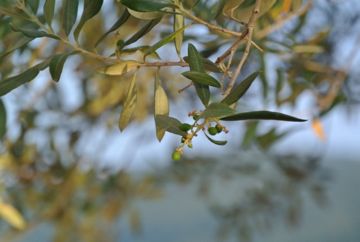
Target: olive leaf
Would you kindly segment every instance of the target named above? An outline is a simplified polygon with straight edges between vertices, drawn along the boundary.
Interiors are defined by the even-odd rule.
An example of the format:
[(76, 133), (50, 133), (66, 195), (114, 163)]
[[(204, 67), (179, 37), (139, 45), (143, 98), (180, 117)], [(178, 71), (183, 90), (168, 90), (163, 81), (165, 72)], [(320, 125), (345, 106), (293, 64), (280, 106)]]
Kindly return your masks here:
[(232, 89), (232, 91), (220, 102), (230, 105), (237, 102), (246, 92), (256, 78), (258, 74), (258, 72), (255, 72), (247, 77), (238, 85)]
[(54, 16), (55, 6), (55, 0), (46, 0), (46, 1), (43, 8), (44, 16), (45, 19), (49, 26), (51, 26), (52, 20)]
[(101, 36), (97, 41), (95, 45), (95, 47), (108, 35), (116, 30), (122, 26), (128, 19), (130, 15), (127, 9), (125, 9), (123, 13), (117, 21), (112, 25), (110, 29)]
[(24, 229), (26, 225), (26, 223), (24, 219), (17, 209), (15, 208), (10, 204), (8, 204), (0, 200), (0, 217), (3, 219), (12, 226), (17, 229)]
[(158, 115), (163, 115), (168, 116), (169, 112), (169, 103), (168, 98), (165, 91), (161, 85), (161, 81), (159, 78), (159, 73), (157, 73), (155, 77), (155, 83), (154, 88), (155, 86), (154, 103), (155, 107), (154, 108), (154, 114), (156, 130), (156, 135), (158, 140), (161, 141), (164, 135), (166, 130), (160, 127), (155, 117)]
[(223, 103), (211, 103), (203, 112), (200, 116), (200, 118), (220, 118), (230, 116), (230, 115), (234, 114), (234, 110), (227, 105)]
[(19, 86), (31, 81), (32, 80), (38, 75), (40, 70), (38, 66), (35, 66), (15, 76), (13, 76), (3, 80), (1, 80), (0, 85), (0, 96), (2, 96), (6, 94)]
[[(176, 32), (177, 33), (175, 37), (175, 46), (177, 53), (180, 58), (181, 54), (181, 49), (184, 37), (184, 32), (183, 28), (185, 24), (185, 20), (184, 16), (180, 14), (179, 10), (175, 8), (174, 11), (175, 11), (174, 16), (174, 21), (173, 26), (174, 32)], [(175, 2), (176, 4), (181, 6), (183, 4), (179, 1), (181, 0), (175, 0)], [(177, 31), (181, 29), (183, 30), (179, 32)]]
[(35, 38), (47, 37), (55, 39), (59, 39), (59, 37), (53, 34), (50, 34), (44, 31), (39, 30), (31, 28), (27, 28), (17, 27), (11, 24), (10, 26), (13, 31), (16, 32), (20, 32), (27, 37), (34, 39)]
[(64, 0), (63, 20), (63, 28), (67, 36), (68, 36), (75, 23), (77, 18), (77, 14), (78, 10), (79, 0)]
[(117, 47), (120, 49), (121, 49), (126, 46), (134, 43), (145, 35), (153, 29), (161, 20), (161, 18), (157, 18), (150, 21), (137, 32), (133, 35), (120, 46)]
[(128, 93), (124, 103), (123, 108), (120, 115), (119, 123), (119, 127), (122, 132), (125, 129), (129, 123), (136, 106), (137, 98), (136, 78), (136, 73), (134, 73), (133, 77), (132, 77), (128, 91)]
[(92, 18), (100, 11), (103, 4), (103, 0), (85, 0), (84, 3), (84, 8), (82, 16), (75, 30), (74, 31), (74, 36), (75, 40), (78, 40), (78, 37), (81, 30), (84, 25), (88, 20)]
[(218, 145), (222, 146), (227, 144), (227, 141), (221, 141), (215, 140), (210, 137), (205, 133), (204, 133), (208, 140), (213, 143), (217, 145)]
[(52, 77), (54, 81), (58, 82), (60, 78), (65, 62), (69, 56), (74, 54), (77, 52), (69, 52), (71, 53), (60, 54), (53, 56), (49, 64), (49, 69), (51, 76)]
[(182, 124), (180, 121), (175, 118), (167, 116), (168, 115), (156, 115), (155, 117), (155, 121), (159, 129), (166, 130), (166, 131), (177, 135), (184, 136), (186, 135), (186, 132), (181, 130), (180, 127)]
[(129, 61), (125, 61), (108, 66), (104, 68), (101, 72), (107, 75), (122, 75), (135, 70), (138, 69), (140, 63), (136, 62), (137, 61), (127, 60)]
[(266, 111), (254, 111), (252, 112), (247, 112), (234, 114), (226, 116), (221, 118), (221, 120), (225, 121), (229, 121), (250, 120), (272, 120), (285, 121), (298, 122), (302, 122), (306, 121), (306, 120), (298, 118), (288, 115), (276, 112)]
[(6, 133), (7, 127), (6, 125), (7, 121), (7, 117), (6, 108), (1, 98), (0, 101), (0, 140), (2, 140)]
[(136, 18), (143, 20), (150, 20), (158, 18), (161, 18), (164, 14), (165, 13), (159, 12), (139, 12), (131, 9), (127, 9), (130, 14)]
[[(195, 46), (190, 43), (188, 46), (188, 60), (189, 66), (191, 71), (203, 72), (205, 73), (204, 67), (201, 55), (200, 55)], [(210, 90), (208, 85), (204, 85), (196, 82), (193, 82), (194, 86), (196, 90), (196, 92), (201, 101), (205, 107), (208, 105), (210, 98)]]
[(39, 4), (39, 0), (26, 0), (25, 2), (27, 6), (29, 6), (32, 11), (32, 12), (36, 14), (38, 10)]
[[(211, 72), (222, 73), (221, 69), (213, 62), (206, 58), (201, 57), (202, 64), (204, 69)], [(189, 63), (190, 62), (190, 58), (187, 56), (186, 56), (183, 58), (185, 62)]]
[(148, 55), (152, 54), (153, 53), (158, 49), (166, 44), (167, 44), (175, 39), (177, 35), (178, 34), (184, 31), (188, 26), (183, 26), (182, 28), (177, 30), (176, 32), (172, 33), (169, 35), (165, 37), (156, 43), (152, 46), (145, 50), (144, 54), (144, 58)]
[(160, 11), (164, 8), (173, 6), (173, 4), (171, 0), (121, 0), (121, 2), (122, 4), (130, 9), (141, 12), (149, 12)]
[(215, 78), (210, 75), (206, 73), (194, 71), (186, 71), (188, 72), (183, 72), (182, 75), (191, 80), (195, 83), (203, 85), (211, 86), (219, 88), (221, 87), (221, 85)]

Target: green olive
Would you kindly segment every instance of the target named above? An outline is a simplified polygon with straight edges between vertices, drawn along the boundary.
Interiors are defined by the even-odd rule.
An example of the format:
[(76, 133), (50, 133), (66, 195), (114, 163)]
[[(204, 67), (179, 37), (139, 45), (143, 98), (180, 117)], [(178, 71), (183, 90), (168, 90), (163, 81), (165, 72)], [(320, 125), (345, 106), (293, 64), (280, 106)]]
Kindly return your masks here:
[(200, 116), (201, 115), (196, 114), (194, 116), (193, 114), (193, 118), (195, 121), (199, 120)]
[(176, 161), (180, 160), (181, 158), (181, 152), (177, 150), (175, 150), (172, 154), (172, 159)]
[(217, 131), (216, 127), (209, 127), (208, 129), (208, 133), (211, 135), (216, 135), (218, 133), (218, 129)]
[(215, 127), (218, 133), (221, 133), (223, 130), (223, 126), (222, 126), (218, 124), (215, 126)]
[(179, 129), (185, 132), (189, 131), (190, 130), (192, 126), (190, 124), (186, 123), (182, 123), (179, 127)]

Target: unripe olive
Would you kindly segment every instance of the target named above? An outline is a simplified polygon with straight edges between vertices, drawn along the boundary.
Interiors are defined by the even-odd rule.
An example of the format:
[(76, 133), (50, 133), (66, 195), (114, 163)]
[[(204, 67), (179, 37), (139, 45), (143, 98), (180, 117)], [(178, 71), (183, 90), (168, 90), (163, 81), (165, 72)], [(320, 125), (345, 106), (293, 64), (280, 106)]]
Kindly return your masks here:
[(181, 152), (177, 150), (175, 150), (172, 154), (172, 159), (176, 161), (180, 160), (181, 158)]
[(214, 127), (216, 128), (218, 133), (221, 133), (223, 130), (223, 126), (222, 126), (218, 124)]
[(199, 120), (200, 116), (201, 115), (195, 114), (194, 113), (193, 118), (195, 121)]
[(216, 127), (209, 127), (208, 129), (208, 133), (211, 135), (216, 135), (218, 133), (218, 129), (217, 131)]
[(182, 123), (179, 127), (179, 129), (185, 132), (189, 131), (190, 130), (192, 126), (190, 124), (186, 123)]

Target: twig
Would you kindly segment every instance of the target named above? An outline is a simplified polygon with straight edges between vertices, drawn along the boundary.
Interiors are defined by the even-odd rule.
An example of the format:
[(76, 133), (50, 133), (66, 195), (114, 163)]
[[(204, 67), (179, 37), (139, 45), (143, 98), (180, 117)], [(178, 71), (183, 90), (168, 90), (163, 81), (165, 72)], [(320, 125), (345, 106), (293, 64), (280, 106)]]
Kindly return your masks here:
[(261, 0), (256, 0), (255, 6), (254, 8), (251, 16), (248, 23), (248, 33), (247, 38), (248, 36), (247, 42), (244, 53), (240, 62), (234, 74), (231, 78), (230, 82), (227, 88), (224, 93), (225, 97), (229, 94), (233, 87), (248, 57), (250, 52), (253, 34), (255, 26), (255, 23), (260, 10)]
[(192, 86), (193, 85), (192, 81), (191, 83), (180, 89), (178, 91), (179, 94), (184, 91), (188, 88)]

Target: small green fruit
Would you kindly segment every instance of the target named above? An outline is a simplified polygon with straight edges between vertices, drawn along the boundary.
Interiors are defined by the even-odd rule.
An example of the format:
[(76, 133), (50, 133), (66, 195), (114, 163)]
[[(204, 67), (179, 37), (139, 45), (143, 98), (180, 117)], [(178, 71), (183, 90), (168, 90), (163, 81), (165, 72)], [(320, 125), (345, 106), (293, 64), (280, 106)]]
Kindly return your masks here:
[(218, 124), (214, 127), (216, 128), (218, 133), (221, 133), (223, 131), (223, 127), (220, 125)]
[(181, 130), (185, 132), (189, 131), (190, 130), (192, 126), (191, 125), (187, 123), (184, 123), (180, 125), (179, 128)]
[(181, 158), (181, 152), (180, 152), (176, 150), (176, 152), (175, 150), (172, 154), (172, 159), (176, 161), (180, 160)]
[(193, 114), (193, 119), (196, 121), (198, 121), (200, 117), (200, 115), (196, 114), (194, 116)]
[(218, 133), (218, 129), (217, 131), (216, 127), (209, 127), (208, 129), (208, 133), (211, 135), (216, 135)]

